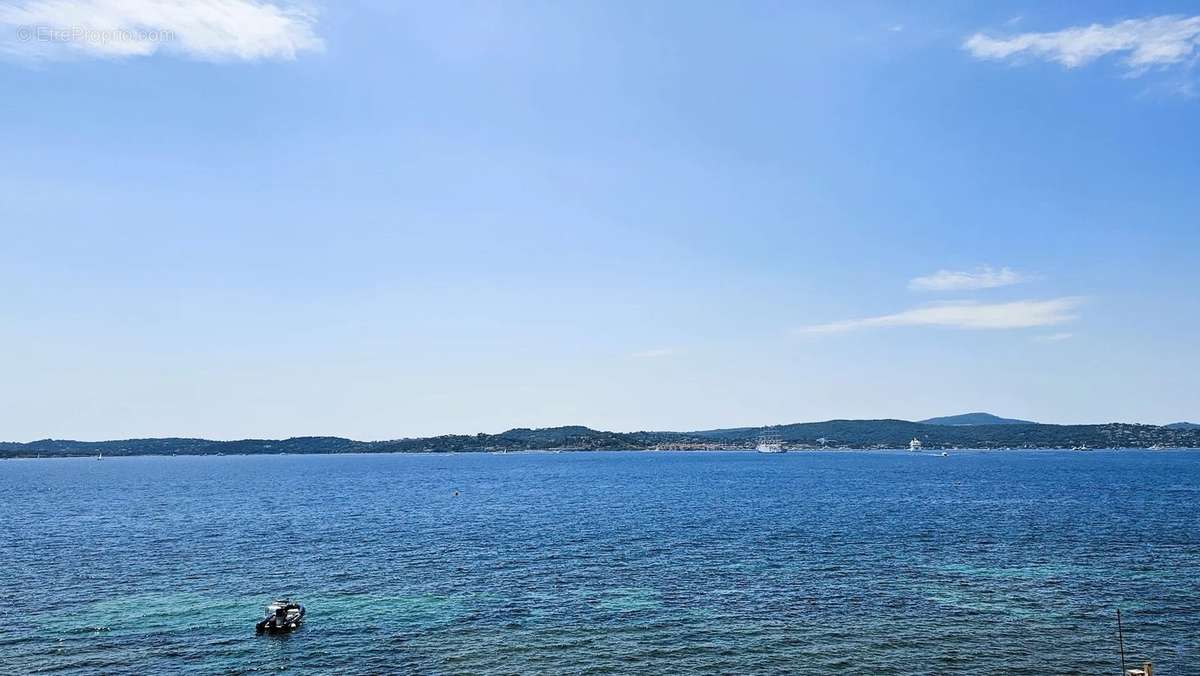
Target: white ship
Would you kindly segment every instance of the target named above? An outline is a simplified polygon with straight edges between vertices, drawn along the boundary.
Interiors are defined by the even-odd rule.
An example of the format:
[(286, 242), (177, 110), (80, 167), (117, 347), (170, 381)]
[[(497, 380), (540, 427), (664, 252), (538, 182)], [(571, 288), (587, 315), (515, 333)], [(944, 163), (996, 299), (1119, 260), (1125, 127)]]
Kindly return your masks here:
[(756, 447), (757, 453), (774, 454), (784, 453), (787, 451), (783, 447), (783, 443), (780, 435), (776, 432), (764, 432), (759, 438)]
[(921, 451), (922, 447), (922, 443), (918, 438), (913, 438), (909, 443), (909, 451)]

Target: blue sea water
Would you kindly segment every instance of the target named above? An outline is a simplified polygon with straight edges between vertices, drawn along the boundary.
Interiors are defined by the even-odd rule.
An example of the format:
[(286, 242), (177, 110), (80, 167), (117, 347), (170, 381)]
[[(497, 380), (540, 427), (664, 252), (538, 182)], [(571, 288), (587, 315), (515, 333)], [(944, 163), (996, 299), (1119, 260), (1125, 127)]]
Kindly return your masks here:
[[(1080, 452), (957, 452), (948, 457), (900, 452), (718, 453), (635, 453), (166, 457), (0, 461), (0, 673), (230, 673), (300, 671), (319, 673), (546, 674), (775, 673), (902, 674), (1118, 673), (1114, 609), (1124, 609), (1126, 648), (1131, 657), (1153, 659), (1161, 676), (1200, 673), (1200, 452)], [(306, 625), (287, 637), (254, 637), (252, 627), (267, 600), (291, 594), (309, 608)]]

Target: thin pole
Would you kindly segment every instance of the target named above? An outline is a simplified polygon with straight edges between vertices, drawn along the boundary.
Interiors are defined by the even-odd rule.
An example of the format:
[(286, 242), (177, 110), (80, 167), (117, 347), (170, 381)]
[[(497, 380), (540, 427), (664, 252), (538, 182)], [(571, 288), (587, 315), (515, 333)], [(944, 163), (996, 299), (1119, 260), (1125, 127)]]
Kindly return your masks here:
[(1121, 612), (1118, 607), (1117, 612), (1119, 649), (1121, 664), (1121, 676), (1125, 676), (1126, 672), (1125, 658), (1123, 642), (1123, 631), (1121, 619)]

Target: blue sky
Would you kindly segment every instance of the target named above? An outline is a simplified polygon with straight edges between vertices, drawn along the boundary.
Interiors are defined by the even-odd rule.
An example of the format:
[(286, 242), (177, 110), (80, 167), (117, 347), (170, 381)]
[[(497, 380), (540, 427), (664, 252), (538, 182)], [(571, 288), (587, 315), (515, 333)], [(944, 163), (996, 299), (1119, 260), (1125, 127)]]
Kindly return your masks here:
[(0, 291), (0, 438), (265, 437), (324, 434), (370, 439), (567, 424), (617, 430), (702, 428), (844, 418), (917, 418), (977, 410), (1050, 422), (1169, 421), (1200, 418), (1200, 270), (1199, 20), (1189, 3), (860, 3), (837, 9), (797, 3), (321, 3), (0, 1)]

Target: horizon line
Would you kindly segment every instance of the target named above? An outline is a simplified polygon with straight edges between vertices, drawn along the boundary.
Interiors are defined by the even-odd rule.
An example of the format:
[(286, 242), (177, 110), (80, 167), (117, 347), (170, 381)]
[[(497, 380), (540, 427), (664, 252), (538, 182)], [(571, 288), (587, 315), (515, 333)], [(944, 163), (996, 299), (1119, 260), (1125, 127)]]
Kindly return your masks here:
[(446, 437), (499, 436), (506, 433), (519, 430), (541, 431), (571, 428), (581, 428), (593, 432), (617, 434), (661, 433), (682, 434), (751, 429), (760, 429), (841, 422), (896, 422), (937, 427), (973, 427), (1031, 425), (1063, 427), (1082, 426), (1099, 426), (1117, 424), (1163, 427), (1179, 424), (1194, 424), (1184, 420), (1161, 424), (1124, 421), (1115, 421), (1084, 423), (1049, 423), (1033, 421), (1023, 421), (1015, 423), (948, 424), (930, 423), (925, 421), (974, 414), (972, 413), (936, 416), (922, 420), (910, 420), (899, 418), (841, 418), (760, 425), (744, 425), (684, 430), (658, 429), (643, 429), (624, 431), (596, 428), (580, 424), (555, 425), (543, 427), (511, 427), (499, 432), (454, 432), (422, 436), (407, 436), (372, 439), (360, 439), (332, 434), (307, 434), (283, 437), (238, 437), (216, 438), (197, 436), (150, 436), (98, 439), (84, 439), (45, 437), (22, 441), (0, 440), (0, 444), (26, 445), (41, 442), (108, 443), (127, 441), (154, 441), (177, 440), (204, 441), (218, 443), (233, 443), (247, 441), (285, 441), (297, 439), (336, 439), (366, 444), (441, 438)]

